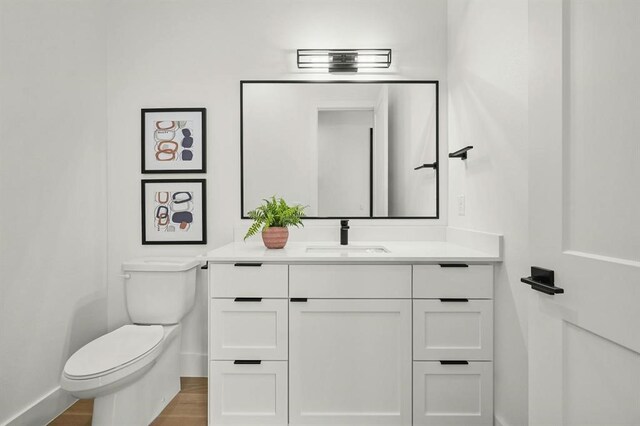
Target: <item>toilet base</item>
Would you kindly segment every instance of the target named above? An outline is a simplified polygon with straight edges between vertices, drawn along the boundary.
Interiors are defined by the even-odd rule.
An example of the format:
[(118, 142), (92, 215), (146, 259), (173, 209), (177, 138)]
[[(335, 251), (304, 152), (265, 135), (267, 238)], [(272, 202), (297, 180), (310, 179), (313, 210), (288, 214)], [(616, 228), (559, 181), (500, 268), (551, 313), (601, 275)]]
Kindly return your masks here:
[(95, 398), (94, 402), (92, 426), (142, 426), (150, 424), (161, 412), (180, 390), (180, 360), (179, 356), (180, 342), (180, 326), (164, 343), (165, 347), (149, 370), (144, 373), (141, 377), (116, 392)]

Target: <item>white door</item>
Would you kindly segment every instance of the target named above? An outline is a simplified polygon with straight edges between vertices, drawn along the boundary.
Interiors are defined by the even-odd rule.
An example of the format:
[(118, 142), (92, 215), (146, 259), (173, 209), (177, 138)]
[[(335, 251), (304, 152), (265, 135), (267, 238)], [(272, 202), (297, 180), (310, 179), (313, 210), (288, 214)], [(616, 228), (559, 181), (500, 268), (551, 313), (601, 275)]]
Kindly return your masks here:
[(373, 109), (362, 110), (347, 109), (343, 110), (318, 110), (318, 216), (325, 217), (367, 217), (371, 216), (372, 166), (372, 132), (374, 121), (374, 114)]
[(530, 228), (532, 265), (555, 270), (555, 285), (565, 293), (550, 295), (531, 290), (529, 311), (529, 370), (530, 425), (640, 425), (640, 47), (640, 2), (632, 0), (530, 0), (530, 93), (529, 138), (530, 154)]
[(387, 425), (411, 425), (411, 300), (378, 300), (310, 299), (305, 302), (290, 302), (290, 346), (289, 361), (290, 381), (289, 402), (290, 412), (289, 421), (291, 425)]

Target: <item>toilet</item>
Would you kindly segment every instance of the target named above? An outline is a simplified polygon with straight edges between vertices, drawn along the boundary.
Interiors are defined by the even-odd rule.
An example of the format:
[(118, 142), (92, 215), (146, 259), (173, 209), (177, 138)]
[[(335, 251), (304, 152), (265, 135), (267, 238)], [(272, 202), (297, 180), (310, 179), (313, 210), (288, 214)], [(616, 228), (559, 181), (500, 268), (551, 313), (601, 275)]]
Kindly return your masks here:
[(65, 364), (61, 377), (61, 387), (79, 399), (94, 399), (92, 425), (128, 426), (149, 425), (180, 390), (180, 321), (192, 309), (195, 300), (196, 272), (199, 262), (192, 258), (155, 257), (136, 259), (123, 264), (127, 310), (133, 323), (125, 325), (90, 342), (74, 353)]

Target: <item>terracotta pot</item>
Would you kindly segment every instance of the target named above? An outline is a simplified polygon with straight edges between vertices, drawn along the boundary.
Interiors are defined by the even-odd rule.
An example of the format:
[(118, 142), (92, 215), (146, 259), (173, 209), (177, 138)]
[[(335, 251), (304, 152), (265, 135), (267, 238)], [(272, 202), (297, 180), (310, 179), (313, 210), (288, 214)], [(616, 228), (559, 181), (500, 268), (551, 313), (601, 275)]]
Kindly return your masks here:
[(289, 233), (288, 229), (285, 227), (271, 227), (267, 229), (262, 231), (262, 238), (264, 243), (267, 248), (272, 249), (282, 249), (286, 244), (288, 239)]

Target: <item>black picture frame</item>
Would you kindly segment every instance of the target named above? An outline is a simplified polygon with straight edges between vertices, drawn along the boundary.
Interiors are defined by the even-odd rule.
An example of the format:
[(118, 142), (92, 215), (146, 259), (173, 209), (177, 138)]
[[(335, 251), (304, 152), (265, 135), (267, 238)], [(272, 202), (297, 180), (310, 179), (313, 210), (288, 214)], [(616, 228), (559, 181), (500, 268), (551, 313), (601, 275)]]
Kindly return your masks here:
[(399, 220), (406, 219), (423, 219), (436, 220), (440, 219), (440, 119), (439, 106), (440, 108), (439, 80), (240, 80), (240, 219), (251, 219), (245, 214), (244, 191), (244, 186), (245, 182), (244, 173), (244, 116), (244, 98), (243, 94), (245, 85), (256, 84), (417, 84), (434, 85), (435, 91), (435, 137), (436, 143), (435, 162), (432, 167), (435, 173), (436, 210), (435, 215), (429, 216), (374, 216), (370, 210), (370, 216), (305, 216), (304, 220), (329, 219), (349, 219), (360, 220), (383, 219)]
[[(206, 179), (141, 179), (141, 240), (143, 245), (203, 245), (207, 243), (207, 213), (206, 190)], [(201, 201), (200, 208), (201, 212), (200, 216), (201, 222), (201, 234), (198, 239), (176, 240), (150, 240), (147, 231), (147, 217), (149, 212), (147, 196), (147, 186), (154, 184), (176, 184), (180, 185), (195, 184), (200, 184), (200, 189), (199, 196)]]
[[(145, 108), (141, 109), (141, 173), (146, 174), (178, 174), (201, 173), (206, 173), (207, 169), (206, 167), (207, 159), (206, 153), (207, 137), (206, 114), (206, 108), (202, 107), (195, 107), (191, 108)], [(146, 127), (146, 118), (148, 114), (164, 114), (182, 113), (199, 113), (201, 122), (200, 130), (200, 150), (199, 155), (201, 167), (191, 168), (184, 168), (178, 167), (174, 169), (170, 168), (152, 168), (152, 165), (148, 164), (147, 157), (147, 148), (149, 145), (146, 140), (148, 136)], [(184, 161), (176, 162), (178, 164), (184, 164)]]

